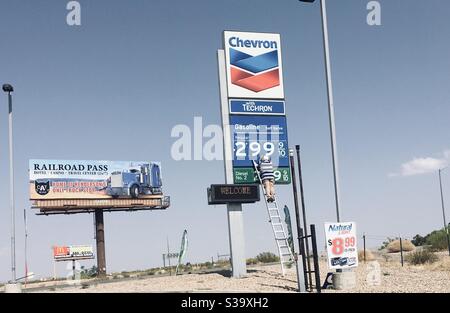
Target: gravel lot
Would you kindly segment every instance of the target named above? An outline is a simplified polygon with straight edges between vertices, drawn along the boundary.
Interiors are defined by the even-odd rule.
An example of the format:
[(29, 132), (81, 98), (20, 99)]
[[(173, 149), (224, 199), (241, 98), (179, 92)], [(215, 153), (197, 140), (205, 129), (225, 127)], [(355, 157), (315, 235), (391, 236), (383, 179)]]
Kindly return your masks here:
[[(149, 276), (132, 280), (94, 284), (84, 287), (79, 285), (62, 289), (51, 288), (33, 292), (61, 292), (65, 293), (94, 292), (295, 292), (297, 287), (295, 268), (290, 268), (284, 278), (281, 274), (280, 267), (276, 265), (249, 268), (247, 277), (239, 279), (227, 277), (227, 271), (220, 273), (196, 274), (189, 274), (173, 277), (153, 277)], [(439, 253), (440, 261), (431, 265), (415, 266), (407, 264), (402, 268), (397, 256), (393, 255), (386, 257), (380, 255), (376, 258), (379, 265), (380, 286), (376, 286), (366, 279), (372, 266), (368, 263), (363, 263), (356, 269), (357, 279), (357, 287), (352, 290), (341, 291), (329, 289), (322, 292), (367, 292), (371, 293), (398, 292), (417, 292), (421, 293), (438, 292), (450, 293), (450, 258), (444, 253)], [(325, 262), (320, 261), (322, 283), (328, 271)]]

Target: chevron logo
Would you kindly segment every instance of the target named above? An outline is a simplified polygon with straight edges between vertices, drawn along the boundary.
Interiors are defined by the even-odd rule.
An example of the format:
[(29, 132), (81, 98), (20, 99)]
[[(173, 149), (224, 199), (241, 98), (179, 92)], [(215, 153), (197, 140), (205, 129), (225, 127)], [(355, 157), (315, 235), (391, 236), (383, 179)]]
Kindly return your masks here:
[(266, 53), (255, 56), (250, 55), (229, 47), (230, 59), (230, 63), (232, 66), (230, 67), (231, 83), (254, 92), (258, 92), (272, 88), (280, 85), (278, 57), (278, 50), (271, 51)]

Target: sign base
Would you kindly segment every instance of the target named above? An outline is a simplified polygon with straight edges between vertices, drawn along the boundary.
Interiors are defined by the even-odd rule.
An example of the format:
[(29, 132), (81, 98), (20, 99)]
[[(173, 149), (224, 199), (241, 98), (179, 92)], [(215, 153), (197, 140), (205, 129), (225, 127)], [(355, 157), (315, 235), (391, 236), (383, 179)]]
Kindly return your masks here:
[(341, 272), (337, 272), (333, 273), (332, 279), (333, 283), (333, 288), (337, 290), (347, 290), (356, 288), (356, 272), (354, 271), (343, 271)]
[(10, 283), (5, 285), (5, 293), (22, 293), (22, 284), (20, 283)]

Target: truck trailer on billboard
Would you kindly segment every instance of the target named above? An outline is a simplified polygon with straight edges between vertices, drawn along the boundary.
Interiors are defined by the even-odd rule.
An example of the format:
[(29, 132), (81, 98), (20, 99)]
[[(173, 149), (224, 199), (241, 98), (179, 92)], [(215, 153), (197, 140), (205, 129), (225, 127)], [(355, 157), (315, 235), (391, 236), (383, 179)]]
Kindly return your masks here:
[(55, 199), (98, 199), (121, 198), (137, 198), (152, 195), (162, 195), (161, 166), (159, 162), (123, 161), (100, 161), (78, 160), (29, 160), (29, 180), (30, 200)]
[(55, 261), (66, 261), (73, 260), (90, 259), (94, 259), (93, 247), (89, 245), (80, 245), (76, 246), (53, 246), (53, 256)]

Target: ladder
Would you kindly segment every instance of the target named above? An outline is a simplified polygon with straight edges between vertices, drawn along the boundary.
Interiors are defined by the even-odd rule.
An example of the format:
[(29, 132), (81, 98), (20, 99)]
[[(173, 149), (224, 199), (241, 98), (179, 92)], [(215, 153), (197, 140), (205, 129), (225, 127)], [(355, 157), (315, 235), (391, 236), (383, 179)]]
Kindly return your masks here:
[(253, 165), (258, 177), (259, 182), (263, 193), (266, 206), (269, 217), (269, 221), (271, 224), (278, 250), (279, 254), (280, 262), (283, 276), (285, 275), (286, 265), (294, 263), (294, 257), (291, 250), (289, 246), (288, 236), (285, 230), (276, 199), (272, 202), (268, 202), (267, 195), (259, 172), (257, 163), (253, 160)]

